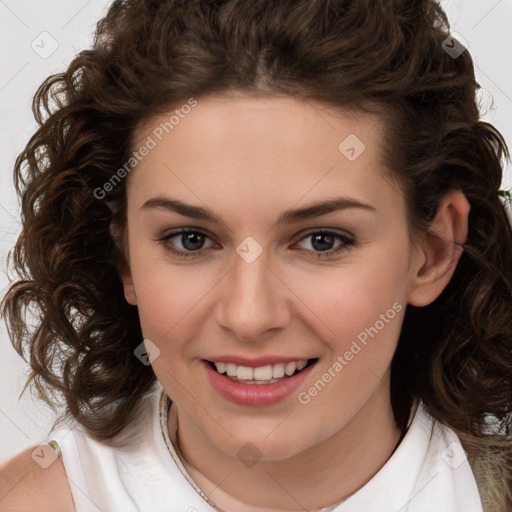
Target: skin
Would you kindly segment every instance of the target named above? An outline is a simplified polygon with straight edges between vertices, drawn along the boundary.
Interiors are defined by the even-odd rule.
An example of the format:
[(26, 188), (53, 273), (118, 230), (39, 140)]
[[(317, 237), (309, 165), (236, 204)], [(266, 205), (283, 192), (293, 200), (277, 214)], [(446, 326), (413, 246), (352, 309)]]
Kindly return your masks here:
[[(71, 512), (73, 508), (73, 502), (64, 466), (57, 456), (46, 468), (36, 463), (34, 456), (34, 449), (37, 453), (41, 453), (42, 445), (29, 447), (7, 462), (0, 466), (0, 512), (32, 512), (36, 510), (40, 512)], [(53, 448), (46, 443), (42, 443), (46, 446), (45, 453), (48, 457)]]
[[(441, 203), (429, 233), (412, 243), (406, 220), (405, 201), (401, 191), (388, 176), (381, 160), (382, 121), (372, 115), (337, 112), (331, 107), (284, 96), (261, 98), (233, 95), (229, 97), (199, 97), (197, 106), (144, 157), (127, 179), (127, 226), (123, 236), (127, 264), (121, 271), (127, 301), (138, 307), (143, 334), (161, 351), (152, 364), (156, 375), (178, 409), (179, 446), (188, 470), (213, 501), (226, 510), (310, 510), (335, 503), (360, 489), (388, 460), (401, 434), (393, 418), (389, 393), (390, 365), (398, 339), (407, 302), (422, 307), (435, 299), (450, 280), (461, 252), (450, 241), (465, 241), (469, 206), (461, 192), (449, 192)], [(222, 353), (250, 357), (272, 355), (319, 360), (300, 391), (307, 391), (350, 347), (359, 334), (379, 320), (396, 303), (403, 308), (307, 405), (300, 404), (296, 393), (274, 405), (248, 406), (229, 403), (210, 386), (200, 362)], [(289, 225), (275, 225), (283, 211), (339, 196), (354, 199), (373, 209), (349, 208)], [(163, 208), (142, 208), (148, 199), (167, 197), (213, 210), (222, 223), (193, 219)], [(356, 242), (337, 254), (322, 258), (310, 235), (326, 229), (350, 236)], [(167, 247), (188, 252), (179, 234), (162, 243), (160, 239), (181, 228), (192, 228), (206, 235), (200, 257), (178, 258)], [(349, 161), (337, 148), (352, 133), (365, 143), (365, 151), (354, 161)], [(170, 118), (168, 113), (152, 118), (137, 130), (133, 149), (141, 147), (155, 128)], [(249, 264), (235, 250), (248, 235), (255, 239), (264, 252)], [(236, 455), (248, 442), (256, 446), (262, 459), (249, 468)], [(332, 252), (344, 243), (335, 238), (326, 252)]]

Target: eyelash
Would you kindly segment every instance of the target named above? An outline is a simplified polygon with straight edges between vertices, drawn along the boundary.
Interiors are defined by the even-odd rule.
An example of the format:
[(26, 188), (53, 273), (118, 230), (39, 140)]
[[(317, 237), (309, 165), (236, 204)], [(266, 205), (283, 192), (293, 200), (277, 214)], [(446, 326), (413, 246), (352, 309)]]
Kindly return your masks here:
[[(313, 258), (329, 258), (334, 257), (349, 249), (351, 246), (355, 246), (356, 242), (352, 237), (347, 234), (336, 232), (335, 231), (318, 229), (318, 230), (309, 232), (300, 239), (297, 243), (301, 242), (311, 236), (320, 234), (333, 236), (336, 239), (342, 243), (338, 248), (333, 250), (320, 252), (313, 252)], [(181, 258), (194, 258), (202, 256), (207, 251), (211, 248), (197, 250), (197, 251), (188, 252), (177, 250), (170, 244), (169, 240), (180, 235), (193, 233), (194, 234), (200, 234), (210, 239), (207, 234), (199, 230), (187, 229), (183, 229), (171, 233), (157, 240), (163, 246), (165, 250)], [(306, 252), (312, 252), (308, 250), (304, 249)]]

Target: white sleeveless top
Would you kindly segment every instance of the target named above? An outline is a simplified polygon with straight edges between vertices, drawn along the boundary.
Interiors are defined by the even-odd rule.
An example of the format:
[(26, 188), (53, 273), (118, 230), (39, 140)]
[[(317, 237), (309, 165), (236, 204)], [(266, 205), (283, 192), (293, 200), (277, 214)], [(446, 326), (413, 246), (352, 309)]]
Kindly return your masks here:
[[(124, 436), (128, 444), (118, 448), (109, 447), (92, 439), (77, 426), (55, 430), (50, 439), (64, 465), (77, 512), (211, 512), (220, 510), (204, 494), (185, 469), (175, 448), (176, 407), (172, 405), (169, 416), (170, 399), (158, 383), (154, 393), (144, 399), (137, 422), (126, 428)], [(476, 482), (458, 437), (452, 430), (433, 419), (421, 402), (409, 422), (407, 433), (388, 461), (368, 483), (337, 506), (324, 509), (335, 512), (483, 512)], [(166, 427), (168, 416), (171, 435), (171, 440)]]

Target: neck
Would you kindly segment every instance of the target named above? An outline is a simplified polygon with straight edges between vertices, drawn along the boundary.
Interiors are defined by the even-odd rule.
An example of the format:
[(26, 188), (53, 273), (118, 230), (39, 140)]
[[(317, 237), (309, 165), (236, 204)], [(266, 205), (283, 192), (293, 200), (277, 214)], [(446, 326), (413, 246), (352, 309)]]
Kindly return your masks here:
[(250, 467), (243, 466), (238, 459), (228, 456), (211, 444), (206, 436), (178, 412), (178, 441), (181, 458), (188, 472), (203, 491), (217, 506), (226, 511), (235, 510), (239, 512), (313, 510), (328, 506), (341, 501), (359, 490), (381, 469), (393, 452), (401, 436), (401, 430), (394, 422), (388, 386), (381, 385), (364, 405), (335, 435), (308, 449), (287, 459), (275, 461), (261, 461)]

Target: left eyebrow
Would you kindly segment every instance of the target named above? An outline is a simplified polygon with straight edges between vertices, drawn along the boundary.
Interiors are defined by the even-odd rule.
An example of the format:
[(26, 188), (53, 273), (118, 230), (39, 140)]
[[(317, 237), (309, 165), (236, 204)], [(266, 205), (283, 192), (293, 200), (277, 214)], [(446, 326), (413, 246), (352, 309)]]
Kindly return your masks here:
[(306, 207), (299, 209), (293, 209), (285, 211), (278, 220), (277, 225), (282, 224), (290, 224), (305, 220), (322, 216), (337, 211), (349, 209), (361, 209), (376, 212), (376, 208), (372, 206), (348, 197), (339, 197), (333, 199), (314, 203)]
[[(279, 218), (276, 225), (297, 223), (301, 221), (318, 217), (337, 211), (349, 209), (361, 209), (376, 212), (376, 208), (372, 206), (348, 197), (340, 197), (332, 199), (313, 203), (303, 208), (286, 210)], [(163, 209), (175, 212), (181, 215), (199, 220), (210, 221), (216, 223), (223, 223), (222, 219), (211, 210), (206, 207), (191, 205), (178, 200), (166, 197), (157, 197), (148, 199), (140, 209), (146, 210), (155, 209)]]

